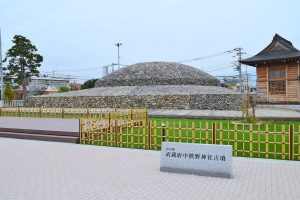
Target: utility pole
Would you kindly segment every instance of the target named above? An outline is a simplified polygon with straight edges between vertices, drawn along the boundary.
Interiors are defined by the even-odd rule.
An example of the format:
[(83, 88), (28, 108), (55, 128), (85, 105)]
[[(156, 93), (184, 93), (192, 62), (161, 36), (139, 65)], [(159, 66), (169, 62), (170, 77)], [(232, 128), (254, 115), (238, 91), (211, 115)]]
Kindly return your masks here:
[(117, 46), (118, 50), (118, 71), (120, 68), (120, 53), (119, 50), (121, 45), (122, 47), (122, 43), (119, 42), (115, 44)]
[[(3, 87), (4, 82), (3, 78), (3, 74), (2, 59), (2, 48), (1, 33), (1, 28), (0, 31), (0, 83), (1, 87), (0, 85), (1, 93), (1, 102), (4, 98), (3, 97), (4, 94)], [(1, 105), (2, 107), (2, 104)]]
[(236, 70), (239, 71), (239, 78), (240, 86), (239, 91), (243, 93), (244, 91), (243, 81), (242, 76), (242, 67), (241, 69), (242, 64), (238, 61), (241, 61), (242, 57), (242, 53), (243, 54), (245, 53), (241, 51), (244, 50), (240, 47), (235, 49), (236, 50), (236, 54), (238, 58), (236, 65)]

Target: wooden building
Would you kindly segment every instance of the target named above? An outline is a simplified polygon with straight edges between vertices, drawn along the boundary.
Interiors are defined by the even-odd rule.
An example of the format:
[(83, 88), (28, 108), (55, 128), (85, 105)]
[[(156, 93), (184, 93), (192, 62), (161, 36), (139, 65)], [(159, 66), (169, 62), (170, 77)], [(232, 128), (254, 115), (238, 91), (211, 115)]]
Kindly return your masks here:
[(299, 65), (300, 59), (300, 51), (293, 46), (291, 42), (283, 38), (276, 33), (271, 43), (264, 49), (256, 55), (247, 59), (241, 60), (240, 63), (256, 67), (257, 83), (257, 90), (258, 100), (263, 103), (273, 103), (300, 104), (300, 69)]

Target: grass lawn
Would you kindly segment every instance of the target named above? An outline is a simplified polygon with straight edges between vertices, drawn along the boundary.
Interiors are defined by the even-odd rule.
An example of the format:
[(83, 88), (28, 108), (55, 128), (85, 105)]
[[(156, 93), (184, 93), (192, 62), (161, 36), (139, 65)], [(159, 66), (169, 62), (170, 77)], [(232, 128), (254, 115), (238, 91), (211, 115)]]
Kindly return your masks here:
[[(99, 134), (95, 133), (93, 136), (89, 135), (89, 138), (93, 137), (94, 142), (85, 142), (92, 144), (110, 146), (116, 146), (128, 148), (150, 149), (155, 150), (160, 150), (162, 140), (173, 142), (182, 142), (208, 144), (213, 144), (213, 121), (215, 124), (216, 144), (232, 145), (234, 150), (232, 154), (236, 156), (261, 158), (282, 159), (289, 159), (290, 147), (290, 129), (292, 126), (293, 132), (293, 144), (294, 160), (300, 160), (299, 129), (300, 125), (300, 121), (265, 121), (258, 125), (234, 124), (232, 120), (218, 120), (196, 119), (161, 118), (150, 118), (151, 124), (151, 133), (149, 130), (149, 126), (136, 126), (123, 128), (118, 131), (118, 137), (115, 133), (111, 134)], [(151, 135), (151, 148), (149, 148), (149, 132)], [(161, 136), (164, 132), (164, 137)]]

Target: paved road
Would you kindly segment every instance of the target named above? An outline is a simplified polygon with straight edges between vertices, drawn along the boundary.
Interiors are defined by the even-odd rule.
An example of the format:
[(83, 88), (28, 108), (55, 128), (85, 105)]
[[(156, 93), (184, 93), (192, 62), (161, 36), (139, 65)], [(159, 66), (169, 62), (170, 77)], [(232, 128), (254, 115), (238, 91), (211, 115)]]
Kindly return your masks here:
[[(213, 110), (149, 110), (149, 116), (152, 117), (172, 117), (193, 118), (201, 118), (220, 119), (239, 118), (243, 115), (241, 111), (235, 111)], [(296, 110), (285, 109), (271, 108), (257, 108), (256, 113), (257, 117), (263, 119), (287, 119), (300, 120), (300, 112)]]
[(292, 161), (277, 161), (258, 159), (251, 159), (235, 158), (233, 162), (234, 179), (229, 179), (167, 173), (159, 172), (159, 162), (160, 152), (141, 150), (136, 150), (71, 144), (21, 140), (0, 138), (0, 200), (93, 200), (125, 200), (129, 199), (146, 200), (151, 199), (160, 200), (193, 199), (197, 200), (202, 199), (251, 199), (255, 200), (266, 199), (279, 200), (288, 199), (300, 199), (300, 162)]

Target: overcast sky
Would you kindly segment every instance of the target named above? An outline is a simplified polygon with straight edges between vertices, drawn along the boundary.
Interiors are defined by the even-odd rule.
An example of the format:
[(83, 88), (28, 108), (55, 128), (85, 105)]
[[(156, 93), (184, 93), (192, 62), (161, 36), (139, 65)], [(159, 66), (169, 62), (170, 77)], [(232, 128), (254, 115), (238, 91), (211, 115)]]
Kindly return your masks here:
[[(0, 0), (0, 25), (2, 33), (3, 54), (12, 46), (11, 41), (14, 35), (18, 34), (26, 37), (32, 41), (44, 57), (44, 61), (40, 71), (68, 75), (75, 76), (78, 81), (82, 82), (87, 79), (101, 77), (102, 71), (102, 66), (117, 62), (117, 50), (115, 43), (121, 41), (123, 45), (120, 50), (121, 56), (121, 63), (126, 65), (148, 61), (179, 61), (211, 55), (238, 47), (242, 47), (246, 53), (245, 58), (256, 54), (271, 42), (273, 35), (277, 33), (293, 43), (296, 48), (300, 48), (300, 4), (298, 0), (211, 0), (207, 1), (191, 0), (112, 0), (105, 1), (97, 0)], [(197, 61), (183, 63), (190, 65), (214, 75), (236, 75), (231, 63), (235, 59), (232, 54), (224, 54)], [(255, 74), (254, 68), (248, 68), (249, 74)], [(244, 73), (247, 67), (243, 67)]]

